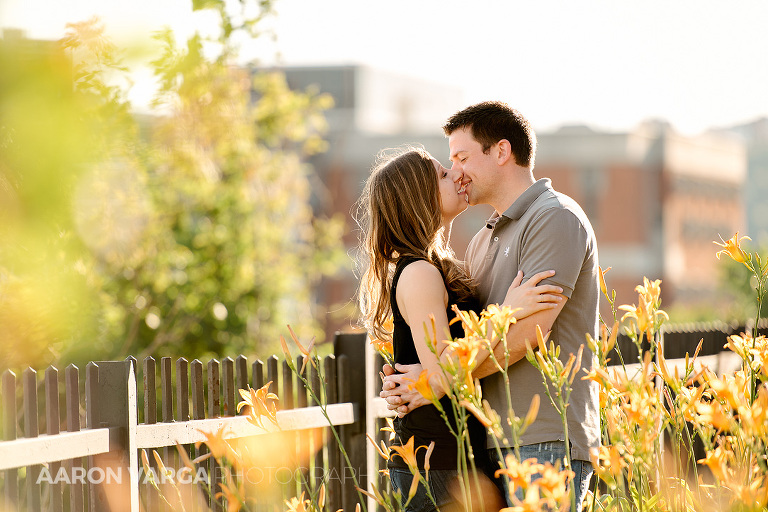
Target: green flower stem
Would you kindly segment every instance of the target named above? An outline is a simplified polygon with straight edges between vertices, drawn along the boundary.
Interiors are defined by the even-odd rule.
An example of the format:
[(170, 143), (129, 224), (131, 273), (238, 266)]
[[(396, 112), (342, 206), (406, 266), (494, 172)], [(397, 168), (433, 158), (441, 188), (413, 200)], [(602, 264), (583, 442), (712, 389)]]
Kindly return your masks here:
[[(294, 365), (289, 363), (292, 370), (302, 382), (304, 386), (309, 392), (313, 400), (319, 404), (322, 414), (326, 419), (337, 443), (344, 457), (346, 463), (348, 467), (352, 468), (351, 462), (340, 438), (336, 428), (332, 424), (331, 420), (327, 413), (327, 405), (324, 397), (318, 397), (306, 377), (302, 375), (295, 369)], [(312, 358), (319, 375), (320, 381), (323, 385), (321, 387), (324, 391), (324, 385), (325, 380), (321, 368), (318, 356)], [(367, 512), (366, 501), (365, 496), (358, 490), (357, 492), (363, 512)], [(356, 489), (361, 488), (354, 471), (351, 475)]]

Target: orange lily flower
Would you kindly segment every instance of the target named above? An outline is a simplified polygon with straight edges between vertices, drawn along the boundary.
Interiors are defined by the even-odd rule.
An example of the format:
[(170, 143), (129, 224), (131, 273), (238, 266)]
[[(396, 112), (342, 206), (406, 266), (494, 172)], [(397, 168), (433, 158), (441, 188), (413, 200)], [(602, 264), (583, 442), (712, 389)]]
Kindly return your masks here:
[(378, 353), (381, 354), (384, 359), (388, 361), (393, 358), (393, 344), (391, 340), (384, 340), (377, 338), (371, 340), (371, 344)]
[(646, 303), (653, 305), (658, 305), (660, 297), (661, 290), (660, 286), (661, 282), (660, 278), (651, 282), (644, 276), (643, 278), (644, 284), (636, 286), (635, 291), (639, 293), (644, 298)]
[(382, 325), (382, 327), (385, 331), (390, 332), (390, 333), (394, 331), (394, 322), (393, 315), (390, 315), (387, 319)]
[(226, 467), (224, 470), (225, 482), (219, 484), (221, 491), (215, 494), (215, 498), (225, 497), (227, 504), (227, 512), (238, 512), (242, 507), (242, 501), (244, 497), (244, 488), (242, 482), (235, 486), (231, 473)]
[(390, 449), (395, 452), (395, 455), (400, 456), (409, 468), (415, 475), (419, 470), (416, 455), (419, 449), (423, 449), (427, 450), (427, 447), (422, 445), (414, 449), (414, 437), (412, 436), (405, 445), (400, 446), (398, 445), (394, 445), (390, 446)]
[(738, 231), (732, 238), (725, 242), (720, 235), (722, 243), (713, 240), (713, 243), (724, 248), (715, 254), (718, 260), (723, 253), (731, 257), (734, 261), (746, 264), (748, 256), (740, 246), (740, 242), (744, 239), (751, 240), (748, 236), (738, 237)]
[(541, 499), (538, 486), (534, 484), (528, 488), (522, 501), (516, 498), (516, 496), (512, 496), (513, 501), (516, 505), (512, 507), (504, 508), (501, 512), (541, 512), (546, 501)]
[(428, 371), (423, 369), (416, 381), (411, 381), (408, 387), (410, 391), (414, 389), (422, 395), (426, 399), (430, 401), (434, 402), (437, 398), (430, 383)]
[(728, 451), (723, 449), (722, 446), (718, 446), (712, 451), (708, 453), (705, 459), (698, 460), (697, 462), (702, 463), (708, 466), (714, 475), (721, 483), (726, 482), (728, 475), (728, 469), (727, 465)]
[(291, 325), (287, 325), (292, 338), (298, 346), (300, 350), (303, 355), (303, 360), (301, 369), (299, 374), (303, 374), (308, 360), (314, 365), (314, 362), (311, 357), (311, 352), (314, 346), (315, 341), (315, 337), (312, 338), (309, 345), (306, 349), (303, 346), (299, 341), (297, 336), (290, 326)]
[(304, 494), (303, 490), (299, 498), (293, 497), (289, 500), (285, 500), (285, 504), (288, 508), (286, 512), (309, 512), (310, 500), (304, 499)]
[(608, 297), (607, 288), (604, 276), (613, 267), (609, 267), (603, 271), (602, 267), (599, 267), (599, 277), (600, 289), (603, 294), (607, 297)]
[(500, 469), (495, 472), (496, 479), (501, 475), (506, 475), (510, 480), (510, 484), (513, 488), (509, 491), (512, 492), (515, 487), (528, 488), (531, 482), (531, 476), (542, 472), (543, 465), (536, 462), (536, 459), (532, 458), (527, 459), (520, 463), (513, 455), (507, 455), (505, 459), (505, 468)]
[(228, 441), (224, 440), (225, 431), (225, 427), (221, 427), (217, 432), (213, 433), (202, 431), (200, 432), (206, 437), (205, 441), (195, 443), (196, 448), (198, 448), (204, 443), (208, 448), (215, 459), (220, 460), (224, 457), (232, 453), (232, 449)]
[(466, 400), (460, 400), (459, 405), (465, 408), (476, 417), (485, 428), (492, 427), (492, 422), (486, 415), (486, 414), (473, 404)]
[(447, 349), (457, 359), (459, 367), (467, 371), (471, 371), (475, 365), (475, 360), (480, 348), (480, 343), (478, 339), (473, 337), (458, 338), (454, 341), (449, 343)]
[(257, 390), (250, 388), (248, 390), (240, 389), (239, 391), (243, 401), (239, 402), (237, 406), (238, 414), (245, 405), (249, 406), (248, 415), (249, 422), (256, 426), (263, 428), (262, 417), (266, 416), (275, 426), (277, 422), (276, 416), (277, 408), (275, 404), (272, 400), (278, 400), (278, 396), (273, 393), (269, 393), (268, 389), (272, 382), (272, 380)]
[(698, 421), (703, 424), (709, 424), (713, 426), (719, 431), (725, 431), (729, 429), (730, 425), (730, 418), (720, 403), (716, 401), (713, 401), (709, 403), (697, 402), (695, 405), (696, 412), (698, 413)]

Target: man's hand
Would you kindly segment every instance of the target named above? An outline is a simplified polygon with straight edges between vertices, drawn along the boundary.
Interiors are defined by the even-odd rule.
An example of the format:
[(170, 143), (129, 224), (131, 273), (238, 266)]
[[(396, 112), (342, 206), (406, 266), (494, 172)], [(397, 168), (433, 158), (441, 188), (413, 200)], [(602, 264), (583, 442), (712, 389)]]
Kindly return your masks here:
[[(391, 366), (386, 365), (382, 368), (383, 380), (382, 390), (379, 396), (387, 401), (389, 410), (396, 410), (398, 417), (402, 417), (416, 408), (421, 406), (430, 404), (431, 402), (423, 397), (418, 391), (409, 389), (409, 385), (417, 380), (422, 370), (421, 364), (405, 365), (396, 364), (393, 370)], [(396, 370), (402, 373), (395, 373)]]

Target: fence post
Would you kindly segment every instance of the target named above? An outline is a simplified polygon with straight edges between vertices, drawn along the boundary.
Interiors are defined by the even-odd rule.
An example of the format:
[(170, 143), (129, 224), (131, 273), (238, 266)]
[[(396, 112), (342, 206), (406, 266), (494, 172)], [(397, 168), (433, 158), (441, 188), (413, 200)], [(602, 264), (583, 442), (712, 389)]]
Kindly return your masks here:
[[(108, 495), (103, 492), (98, 493), (98, 501), (97, 510), (115, 510), (115, 500), (130, 503), (131, 512), (139, 512), (138, 477), (138, 459), (135, 439), (137, 426), (136, 375), (131, 361), (99, 361), (98, 366), (98, 385), (96, 389), (98, 409), (96, 413), (97, 427), (117, 427), (116, 435), (110, 439), (111, 448), (109, 459), (104, 461), (109, 465), (105, 471), (107, 476), (111, 465), (121, 477), (118, 484), (110, 488)], [(128, 472), (128, 486), (125, 485), (123, 471), (127, 466)], [(106, 486), (110, 484), (109, 479), (105, 479)]]
[[(329, 470), (327, 480), (327, 502), (329, 506), (329, 510), (334, 511), (342, 508), (341, 490), (342, 488), (340, 477), (343, 472), (343, 467), (341, 463), (341, 455), (340, 448), (332, 433), (327, 433), (327, 442), (328, 464)], [(328, 404), (339, 403), (338, 396), (338, 365), (335, 355), (329, 355), (324, 360), (324, 369)], [(335, 427), (330, 427), (338, 431), (339, 429)]]
[(341, 438), (351, 463), (352, 468), (345, 468), (339, 476), (343, 487), (342, 498), (344, 510), (355, 510), (355, 505), (360, 499), (351, 479), (351, 474), (357, 478), (359, 486), (363, 489), (368, 489), (366, 431), (366, 416), (367, 386), (359, 384), (374, 378), (366, 374), (366, 356), (365, 351), (366, 333), (336, 333), (334, 340), (334, 353), (339, 360), (337, 370), (339, 386), (338, 395), (340, 402), (351, 402), (356, 405), (358, 421), (353, 424), (343, 426)]
[[(54, 435), (59, 434), (60, 430), (59, 384), (59, 374), (58, 369), (53, 366), (49, 366), (45, 372), (45, 387), (46, 427), (48, 435)], [(63, 512), (63, 504), (62, 483), (51, 483), (49, 493), (49, 506), (48, 510), (52, 512)], [(52, 462), (49, 469), (51, 475), (57, 475), (62, 466), (61, 462)]]
[[(38, 418), (37, 372), (31, 368), (27, 368), (22, 373), (24, 417), (25, 433), (25, 437), (30, 438), (38, 437), (39, 433)], [(39, 465), (27, 466), (26, 484), (27, 490), (27, 507), (31, 510), (40, 510), (41, 506), (40, 486), (37, 481), (41, 471), (42, 466)]]
[[(17, 415), (16, 392), (16, 376), (14, 372), (10, 370), (6, 370), (2, 375), (3, 423), (3, 440), (13, 440), (17, 438)], [(19, 501), (18, 478), (18, 469), (9, 469), (4, 471), (4, 498), (3, 502), (5, 510), (16, 510)]]

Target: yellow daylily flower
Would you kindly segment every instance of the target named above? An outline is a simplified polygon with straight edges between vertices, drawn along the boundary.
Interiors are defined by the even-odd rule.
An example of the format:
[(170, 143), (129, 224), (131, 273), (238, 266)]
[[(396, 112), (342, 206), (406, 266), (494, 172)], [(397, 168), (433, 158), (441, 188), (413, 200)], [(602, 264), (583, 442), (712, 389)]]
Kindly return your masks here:
[(755, 478), (751, 483), (741, 484), (736, 484), (734, 490), (734, 497), (743, 504), (752, 507), (753, 510), (765, 510), (768, 503), (768, 477), (763, 476)]
[(726, 482), (730, 472), (728, 468), (729, 450), (723, 449), (723, 446), (717, 446), (714, 450), (708, 452), (706, 458), (698, 460), (697, 462), (707, 465), (719, 482)]
[(540, 497), (540, 492), (537, 485), (533, 485), (527, 489), (523, 501), (519, 500), (516, 496), (512, 496), (513, 503), (515, 503), (515, 506), (503, 509), (499, 512), (541, 512), (546, 504), (546, 500), (542, 500)]
[(392, 333), (394, 330), (394, 320), (393, 315), (390, 315), (382, 325), (382, 328), (387, 332)]
[(609, 267), (603, 271), (602, 267), (599, 267), (599, 279), (600, 289), (603, 294), (607, 297), (608, 297), (607, 288), (604, 276), (613, 267)]
[(427, 370), (422, 370), (417, 380), (413, 381), (409, 379), (411, 382), (408, 387), (409, 391), (414, 389), (418, 392), (426, 399), (433, 402), (438, 399), (430, 383), (430, 378)]
[(698, 415), (697, 420), (700, 423), (714, 426), (719, 431), (729, 431), (731, 418), (727, 413), (722, 405), (718, 402), (713, 400), (711, 403), (697, 402), (695, 405), (695, 409)]
[(485, 338), (486, 332), (486, 323), (473, 311), (462, 311), (455, 304), (451, 306), (456, 315), (456, 317), (451, 321), (461, 321), (466, 337), (476, 336), (478, 337)]
[(620, 452), (619, 447), (615, 445), (609, 446), (601, 446), (598, 448), (593, 448), (590, 452), (590, 458), (593, 466), (596, 470), (599, 477), (610, 483), (617, 479), (621, 478), (623, 469), (628, 466), (626, 461)]
[(491, 427), (492, 423), (491, 419), (486, 416), (485, 412), (481, 410), (473, 404), (466, 400), (461, 400), (458, 405), (465, 408), (476, 417), (485, 428)]
[(508, 306), (501, 307), (496, 304), (491, 304), (481, 314), (481, 319), (490, 322), (494, 334), (493, 339), (496, 340), (496, 334), (501, 334), (506, 332), (511, 324), (515, 324), (517, 320), (514, 314), (519, 308), (513, 309)]
[(237, 512), (241, 510), (242, 506), (242, 501), (245, 495), (242, 480), (236, 485), (232, 476), (229, 470), (224, 468), (225, 482), (219, 484), (221, 491), (215, 494), (215, 498), (225, 497), (227, 504), (227, 512)]
[(371, 344), (378, 353), (381, 354), (384, 359), (388, 361), (393, 358), (393, 344), (392, 340), (385, 340), (377, 338), (371, 340)]
[(635, 291), (642, 296), (647, 304), (656, 306), (659, 304), (661, 289), (661, 280), (659, 279), (650, 282), (647, 277), (643, 276), (643, 285), (636, 286)]
[[(639, 293), (638, 298), (638, 305), (621, 305), (618, 309), (626, 312), (622, 317), (621, 321), (625, 322), (629, 320), (633, 321), (639, 334), (646, 333), (648, 340), (650, 341), (657, 322), (668, 321), (669, 317), (667, 313), (660, 309), (656, 309), (655, 303), (648, 300), (651, 296), (643, 287), (637, 286), (644, 291)], [(649, 282), (649, 286), (652, 286)]]
[(239, 391), (243, 401), (239, 402), (237, 406), (238, 414), (245, 405), (249, 406), (248, 415), (249, 422), (256, 426), (263, 427), (262, 418), (266, 416), (273, 424), (277, 425), (276, 413), (277, 409), (275, 402), (279, 398), (276, 394), (267, 392), (272, 380), (257, 390), (250, 388), (248, 390), (240, 389)]
[(563, 503), (569, 499), (567, 483), (573, 479), (575, 473), (570, 470), (561, 470), (550, 463), (545, 463), (540, 478), (535, 481), (543, 495), (547, 498), (550, 508), (556, 508), (558, 503)]
[(405, 445), (394, 445), (390, 446), (390, 450), (394, 451), (396, 456), (400, 456), (409, 468), (412, 473), (418, 473), (419, 470), (416, 455), (419, 449), (429, 449), (425, 446), (420, 446), (414, 449), (414, 437), (412, 436), (406, 443)]
[(712, 242), (723, 248), (725, 248), (716, 253), (718, 260), (723, 253), (731, 257), (734, 261), (746, 264), (748, 256), (744, 250), (740, 246), (741, 240), (746, 239), (751, 241), (751, 237), (745, 236), (739, 238), (738, 231), (732, 238), (725, 242), (720, 235), (722, 243), (715, 241)]
[(496, 471), (494, 476), (497, 478), (501, 475), (506, 475), (509, 479), (511, 487), (511, 491), (518, 487), (525, 489), (529, 487), (533, 475), (541, 473), (544, 466), (536, 462), (536, 459), (530, 458), (520, 462), (511, 454), (506, 456), (505, 461), (505, 467)]
[(306, 349), (303, 346), (299, 341), (297, 336), (292, 329), (290, 325), (287, 325), (292, 338), (298, 346), (300, 350), (303, 355), (303, 359), (302, 366), (298, 374), (303, 374), (308, 360), (314, 365), (314, 361), (310, 355), (315, 343), (315, 337), (312, 338), (309, 345)]
[(285, 505), (288, 507), (286, 512), (309, 512), (310, 500), (304, 499), (304, 494), (303, 490), (299, 498), (293, 497), (289, 500), (285, 500)]
[(224, 439), (225, 431), (225, 427), (222, 427), (214, 433), (203, 431), (199, 431), (206, 437), (205, 441), (195, 443), (195, 447), (198, 448), (204, 443), (208, 448), (215, 459), (220, 460), (226, 456), (231, 455), (232, 449), (228, 441)]
[(466, 371), (471, 371), (475, 367), (476, 357), (480, 348), (480, 342), (478, 338), (472, 337), (466, 337), (464, 338), (459, 338), (449, 343), (447, 349), (449, 352), (457, 362), (459, 367)]

